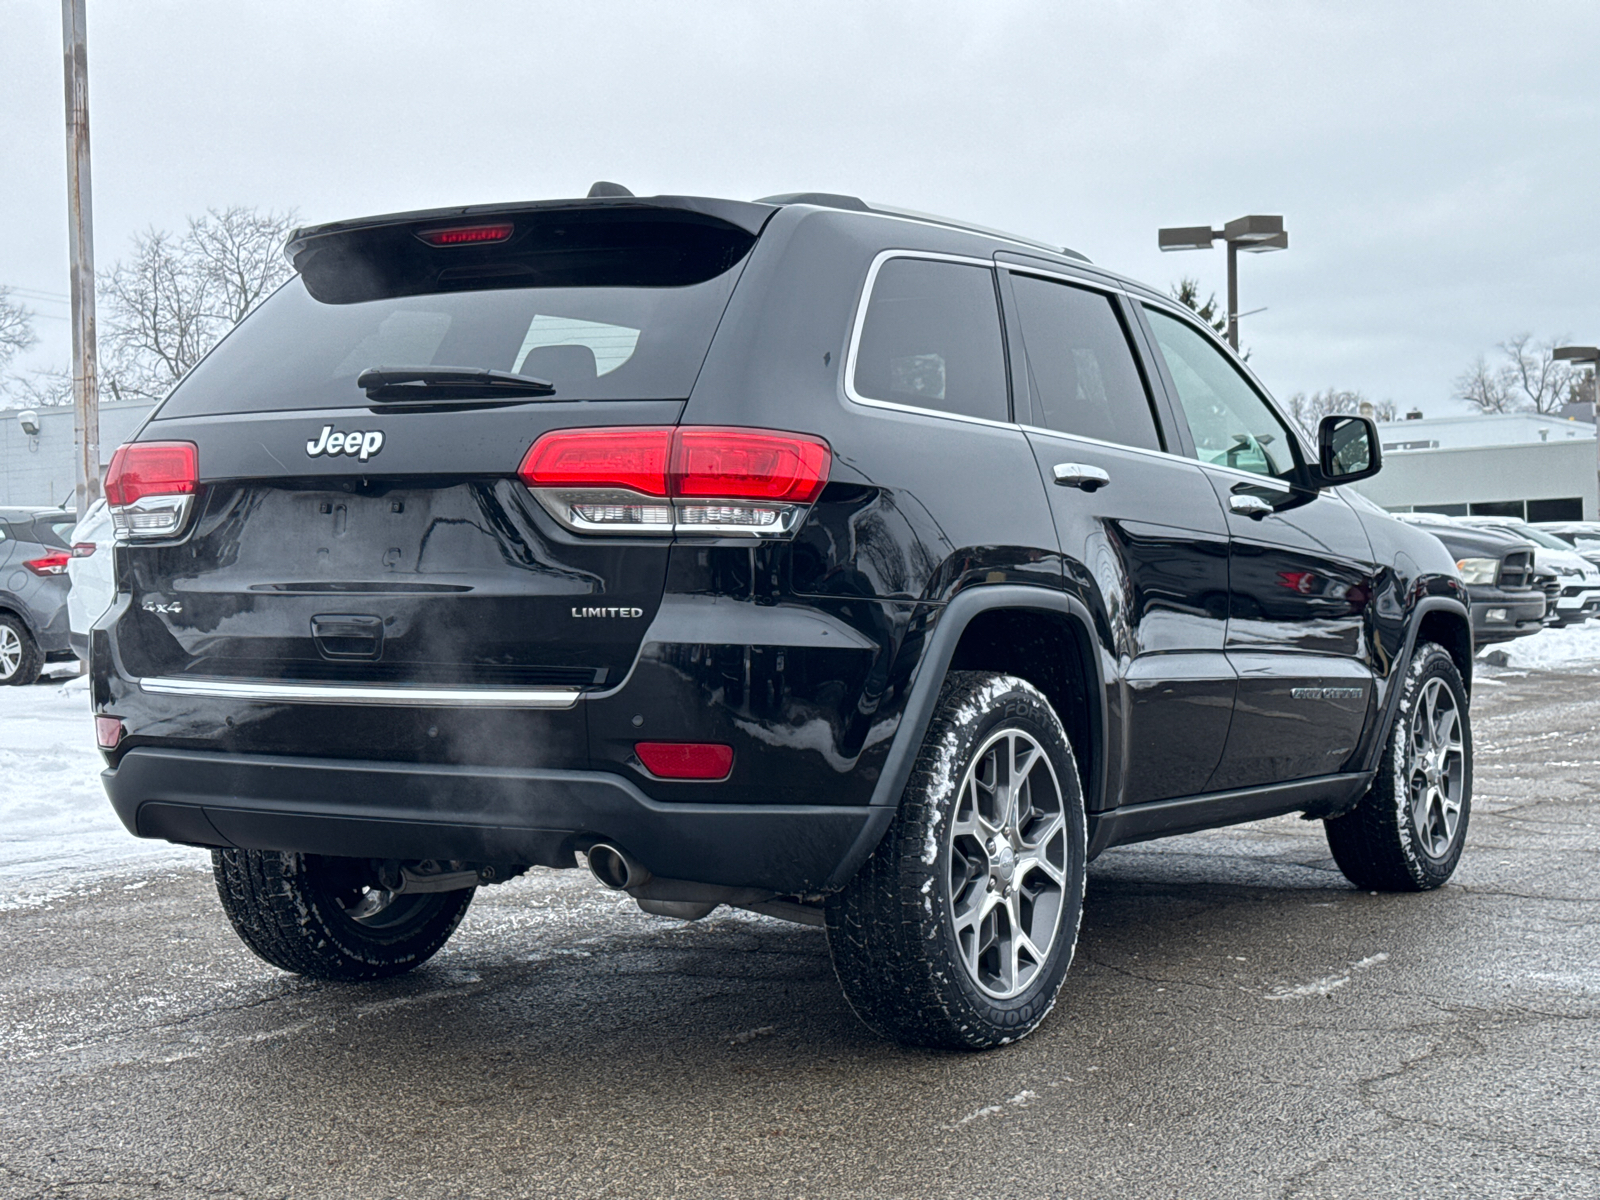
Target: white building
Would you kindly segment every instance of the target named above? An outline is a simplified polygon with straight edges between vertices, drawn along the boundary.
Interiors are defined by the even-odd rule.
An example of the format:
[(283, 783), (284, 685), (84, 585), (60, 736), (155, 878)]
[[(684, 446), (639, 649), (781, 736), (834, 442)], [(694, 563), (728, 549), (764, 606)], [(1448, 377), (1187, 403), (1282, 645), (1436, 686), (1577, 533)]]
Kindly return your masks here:
[(1378, 424), (1385, 462), (1378, 476), (1354, 486), (1371, 500), (1392, 511), (1428, 511), (1456, 515), (1506, 515), (1531, 520), (1600, 520), (1600, 484), (1595, 427), (1590, 421), (1521, 413), (1411, 419)]
[[(70, 405), (32, 410), (0, 409), (0, 506), (53, 506), (72, 503), (75, 486), (75, 448), (74, 410)], [(100, 405), (100, 452), (103, 472), (117, 446), (133, 434), (153, 406), (148, 402), (127, 402)], [(37, 427), (37, 433), (28, 433), (21, 418), (25, 412), (32, 413), (27, 425)]]

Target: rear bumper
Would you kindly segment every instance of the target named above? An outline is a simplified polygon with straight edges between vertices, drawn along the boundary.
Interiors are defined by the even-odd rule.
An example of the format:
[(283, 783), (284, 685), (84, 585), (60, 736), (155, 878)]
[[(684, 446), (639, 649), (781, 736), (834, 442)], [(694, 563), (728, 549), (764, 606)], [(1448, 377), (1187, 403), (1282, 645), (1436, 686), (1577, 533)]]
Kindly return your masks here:
[(621, 846), (660, 877), (710, 884), (767, 889), (788, 896), (843, 885), (894, 809), (826, 806), (751, 806), (663, 803), (649, 799), (625, 778), (605, 772), (473, 767), (234, 754), (141, 747), (130, 750), (102, 777), (113, 806), (128, 829), (139, 836), (196, 845), (402, 859), (434, 858), (570, 867), (576, 851), (599, 839)]

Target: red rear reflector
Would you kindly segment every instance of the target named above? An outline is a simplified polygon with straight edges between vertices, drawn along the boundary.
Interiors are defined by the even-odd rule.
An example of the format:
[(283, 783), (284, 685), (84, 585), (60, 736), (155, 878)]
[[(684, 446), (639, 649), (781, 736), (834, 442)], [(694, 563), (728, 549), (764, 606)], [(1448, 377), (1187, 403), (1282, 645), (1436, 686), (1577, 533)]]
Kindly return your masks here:
[(105, 487), (106, 500), (110, 506), (118, 507), (132, 504), (143, 496), (191, 494), (196, 490), (198, 480), (197, 449), (194, 443), (184, 441), (127, 443), (116, 450), (109, 466)]
[(40, 576), (55, 576), (63, 574), (66, 570), (71, 557), (70, 552), (62, 551), (45, 556), (37, 559), (25, 561), (23, 565), (34, 574)]
[(828, 446), (818, 439), (798, 435), (736, 428), (686, 427), (678, 429), (673, 448), (670, 477), (672, 495), (685, 498), (752, 499), (808, 504), (815, 500), (827, 482), (831, 456)]
[(730, 774), (733, 760), (733, 750), (731, 746), (719, 744), (656, 742), (640, 742), (634, 746), (639, 759), (654, 776), (667, 779), (723, 780)]
[(495, 223), (434, 229), (417, 232), (416, 236), (432, 246), (454, 246), (503, 242), (509, 239), (514, 231), (512, 223)]
[(521, 481), (529, 487), (580, 489), (624, 488), (650, 496), (667, 496), (667, 470), (672, 432), (671, 428), (608, 428), (564, 430), (545, 434), (529, 449), (518, 472)]
[(124, 733), (124, 729), (120, 719), (113, 716), (96, 716), (95, 721), (97, 744), (104, 749), (114, 749), (119, 743)]

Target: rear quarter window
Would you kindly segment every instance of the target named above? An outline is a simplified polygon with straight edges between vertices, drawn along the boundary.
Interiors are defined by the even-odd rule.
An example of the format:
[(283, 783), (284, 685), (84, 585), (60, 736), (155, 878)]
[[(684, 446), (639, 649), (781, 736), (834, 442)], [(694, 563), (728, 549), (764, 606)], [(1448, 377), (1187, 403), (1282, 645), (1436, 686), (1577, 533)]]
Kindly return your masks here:
[(1008, 390), (994, 271), (976, 265), (918, 258), (891, 258), (882, 264), (873, 281), (857, 345), (852, 381), (854, 392), (860, 398), (998, 421), (1009, 420)]

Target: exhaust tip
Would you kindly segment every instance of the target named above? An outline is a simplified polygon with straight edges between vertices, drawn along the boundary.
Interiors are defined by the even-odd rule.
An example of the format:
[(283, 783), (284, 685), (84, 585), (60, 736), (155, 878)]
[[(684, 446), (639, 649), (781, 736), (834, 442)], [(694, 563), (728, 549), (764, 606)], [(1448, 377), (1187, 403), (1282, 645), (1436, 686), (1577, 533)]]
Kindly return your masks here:
[(591, 872), (600, 883), (613, 890), (622, 890), (641, 885), (649, 879), (650, 873), (620, 849), (607, 843), (597, 843), (588, 850), (587, 859)]

